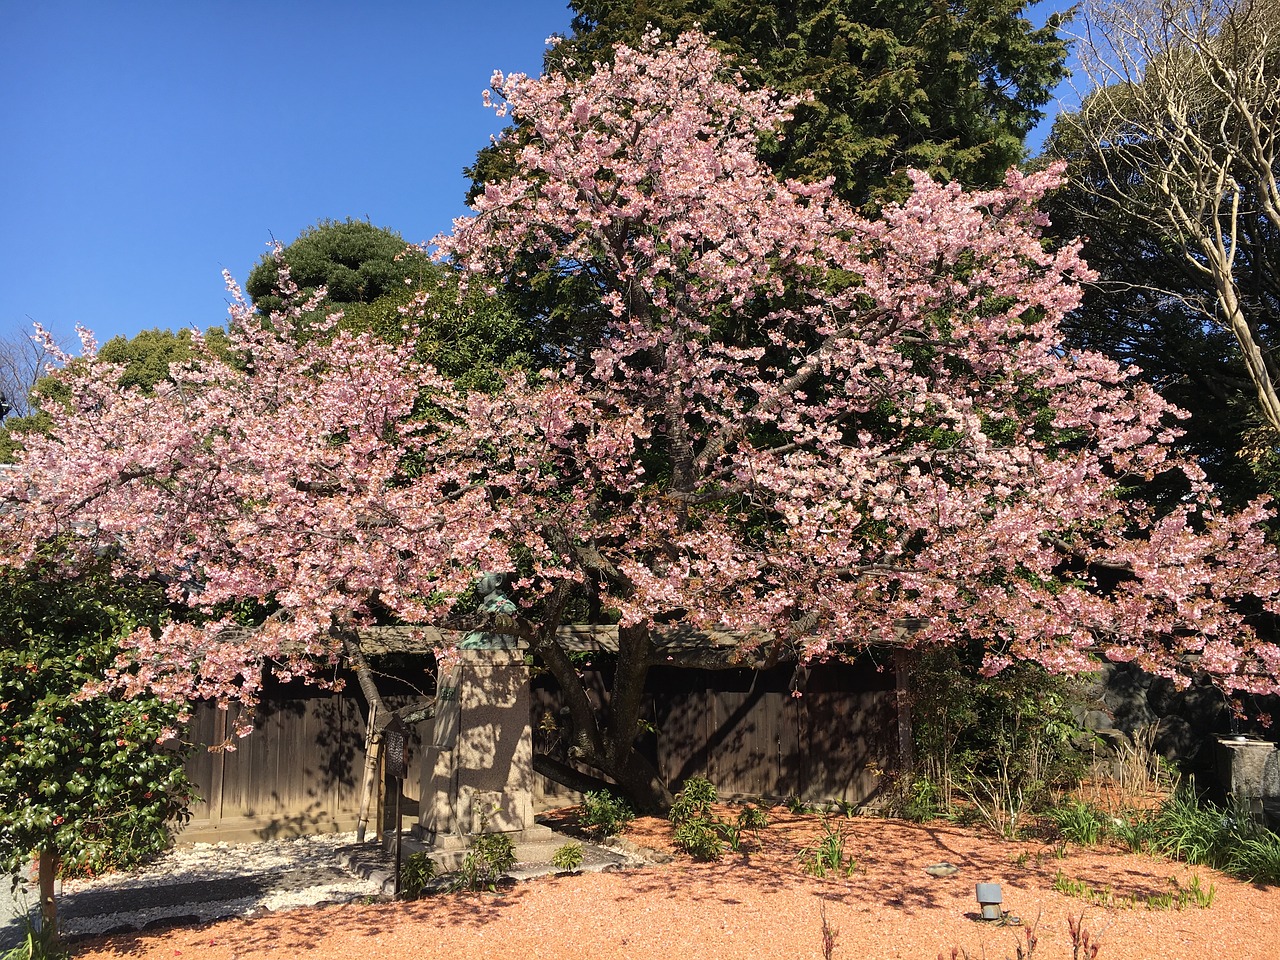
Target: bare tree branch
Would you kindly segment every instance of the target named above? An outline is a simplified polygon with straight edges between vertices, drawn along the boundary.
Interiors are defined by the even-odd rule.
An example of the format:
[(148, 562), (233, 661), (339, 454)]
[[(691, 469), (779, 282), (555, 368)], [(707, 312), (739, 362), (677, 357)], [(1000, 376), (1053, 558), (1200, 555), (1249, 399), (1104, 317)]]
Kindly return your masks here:
[[(1280, 370), (1242, 291), (1243, 256), (1252, 223), (1259, 218), (1280, 231), (1280, 194), (1277, 189), (1277, 112), (1280, 107), (1280, 7), (1261, 0), (1096, 0), (1086, 4), (1080, 58), (1091, 85), (1077, 113), (1063, 120), (1066, 137), (1080, 149), (1079, 157), (1095, 178), (1088, 190), (1090, 199), (1171, 239), (1212, 294), (1212, 303), (1198, 308), (1205, 320), (1232, 333), (1255, 391), (1261, 418), (1280, 433)], [(1086, 221), (1098, 215), (1096, 211), (1080, 211)]]

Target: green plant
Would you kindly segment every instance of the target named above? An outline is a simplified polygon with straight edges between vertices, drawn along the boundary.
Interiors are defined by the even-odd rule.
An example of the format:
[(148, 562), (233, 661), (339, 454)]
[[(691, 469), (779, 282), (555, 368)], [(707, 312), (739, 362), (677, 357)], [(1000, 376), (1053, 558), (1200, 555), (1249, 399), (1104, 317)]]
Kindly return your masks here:
[(1280, 884), (1280, 835), (1260, 829), (1237, 837), (1226, 852), (1223, 868), (1233, 876), (1253, 882), (1273, 885)]
[(1074, 800), (1048, 811), (1048, 817), (1056, 826), (1063, 840), (1082, 846), (1092, 846), (1097, 844), (1104, 833), (1105, 825), (1102, 814), (1094, 807), (1082, 801)]
[(1216, 895), (1216, 887), (1211, 883), (1207, 890), (1202, 889), (1198, 875), (1193, 873), (1189, 882), (1185, 888), (1179, 887), (1179, 906), (1183, 906), (1183, 897), (1185, 897), (1185, 902), (1193, 904), (1201, 908), (1206, 909), (1212, 905)]
[(1171, 889), (1164, 893), (1147, 895), (1144, 899), (1134, 894), (1118, 896), (1110, 886), (1095, 888), (1081, 880), (1068, 877), (1060, 870), (1056, 873), (1053, 883), (1053, 889), (1067, 896), (1084, 900), (1093, 905), (1103, 907), (1119, 907), (1133, 909), (1141, 905), (1150, 910), (1184, 909), (1191, 905), (1205, 910), (1211, 906), (1216, 895), (1216, 888), (1211, 883), (1207, 890), (1202, 886), (1198, 875), (1193, 874), (1185, 887), (1175, 879), (1170, 880)]
[(791, 795), (785, 799), (784, 804), (789, 812), (796, 815), (802, 815), (813, 811), (812, 805), (795, 795)]
[(739, 813), (737, 819), (737, 826), (742, 830), (748, 830), (752, 832), (758, 842), (760, 838), (760, 831), (768, 827), (770, 821), (765, 810), (757, 806), (747, 805)]
[(721, 859), (725, 844), (721, 831), (724, 822), (703, 817), (693, 817), (679, 823), (675, 829), (673, 837), (675, 844), (696, 859), (709, 861)]
[(859, 811), (858, 805), (852, 801), (842, 800), (833, 801), (835, 811), (839, 813), (846, 818), (852, 818), (857, 816)]
[(904, 818), (920, 824), (937, 819), (940, 813), (939, 802), (939, 788), (933, 781), (923, 777), (915, 777), (904, 780), (900, 793), (895, 810)]
[(404, 897), (414, 899), (421, 897), (427, 890), (430, 883), (437, 878), (439, 871), (438, 864), (424, 852), (420, 851), (410, 855), (401, 867), (401, 892)]
[(582, 845), (571, 841), (559, 847), (553, 854), (551, 862), (558, 870), (575, 871), (581, 868), (584, 861), (584, 855)]
[(514, 841), (509, 835), (498, 833), (481, 833), (473, 836), (462, 863), (448, 889), (454, 892), (465, 890), (474, 891), (484, 889), (495, 891), (499, 880), (516, 863)]
[(911, 666), (912, 726), (918, 774), (902, 784), (898, 795), (901, 815), (919, 821), (958, 815), (956, 800), (982, 800), (985, 810), (975, 811), (979, 818), (1005, 836), (1017, 832), (1017, 821), (1025, 811), (1037, 811), (1052, 799), (1054, 790), (1076, 785), (1086, 769), (1088, 757), (1077, 746), (1081, 731), (1072, 709), (1082, 698), (1080, 680), (1050, 673), (1037, 663), (1016, 660), (995, 676), (984, 676), (981, 669), (986, 650), (975, 640), (920, 652)]
[(731, 851), (736, 853), (741, 851), (743, 829), (737, 821), (729, 822), (717, 817), (712, 817), (707, 820), (718, 832)]
[(1177, 790), (1162, 805), (1150, 824), (1153, 832), (1151, 843), (1152, 850), (1192, 864), (1217, 865), (1230, 845), (1230, 824), (1222, 811), (1213, 805), (1200, 801), (1192, 785)]
[(579, 824), (588, 830), (594, 838), (603, 839), (620, 833), (635, 817), (634, 812), (626, 800), (606, 790), (589, 791), (585, 794), (579, 817)]
[(833, 828), (829, 822), (824, 819), (822, 823), (825, 835), (815, 843), (802, 849), (799, 857), (802, 870), (805, 874), (821, 878), (831, 873), (847, 876), (856, 870), (856, 862), (852, 857), (845, 854), (846, 837), (843, 833)]
[(1054, 890), (1068, 896), (1085, 898), (1090, 888), (1083, 881), (1069, 877), (1059, 869), (1055, 874), (1052, 886)]
[(691, 820), (705, 818), (710, 816), (711, 805), (717, 801), (718, 795), (716, 788), (708, 779), (700, 777), (690, 777), (677, 795), (669, 813), (669, 821), (677, 826)]
[(24, 912), (21, 922), (24, 930), (23, 941), (17, 946), (0, 954), (0, 960), (70, 960), (71, 954), (63, 945), (54, 925), (45, 925), (41, 919), (32, 916), (31, 912)]
[(1239, 878), (1259, 883), (1280, 884), (1280, 837), (1254, 822), (1245, 811), (1227, 811), (1199, 799), (1192, 783), (1178, 787), (1156, 812), (1120, 819), (1112, 829), (1113, 834), (1135, 851), (1160, 853), (1191, 864), (1212, 866)]

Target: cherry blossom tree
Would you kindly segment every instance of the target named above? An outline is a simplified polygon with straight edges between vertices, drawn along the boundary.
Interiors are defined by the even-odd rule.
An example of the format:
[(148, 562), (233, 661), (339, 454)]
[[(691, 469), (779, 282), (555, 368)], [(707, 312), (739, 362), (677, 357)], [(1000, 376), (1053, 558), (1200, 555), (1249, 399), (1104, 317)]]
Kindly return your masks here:
[[(466, 393), (398, 346), (347, 333), (296, 344), (290, 326), (313, 305), (297, 304), (263, 322), (237, 301), (228, 328), (238, 363), (198, 356), (152, 395), (122, 389), (91, 347), (63, 370), (72, 398), (47, 435), (28, 437), (3, 519), (13, 562), (59, 533), (116, 547), (120, 563), (168, 577), (172, 598), (196, 607), (204, 621), (135, 634), (125, 682), (176, 697), (254, 698), (264, 669), (303, 675), (355, 649), (350, 631), (383, 615), (434, 626), (456, 624), (481, 571), (509, 571), (517, 612), (488, 626), (525, 638), (559, 683), (573, 718), (573, 759), (610, 778), (646, 807), (670, 801), (665, 784), (635, 748), (646, 672), (656, 663), (717, 669), (846, 655), (876, 643), (985, 642), (990, 674), (1019, 657), (1071, 672), (1106, 656), (1177, 679), (1205, 670), (1227, 691), (1276, 692), (1280, 648), (1257, 633), (1254, 617), (1275, 611), (1280, 571), (1262, 530), (1265, 506), (1225, 512), (1197, 468), (1172, 452), (1180, 413), (1106, 357), (1067, 350), (1058, 329), (1089, 273), (1074, 246), (1046, 251), (1037, 203), (1057, 174), (1009, 175), (1002, 188), (972, 193), (916, 174), (912, 196), (869, 221), (832, 196), (828, 184), (779, 183), (755, 156), (759, 137), (774, 135), (791, 104), (744, 85), (699, 36), (665, 47), (651, 39), (580, 80), (495, 75), (493, 103), (533, 125), (512, 178), (490, 184), (439, 249), (473, 283), (495, 287), (532, 263), (594, 283), (602, 315), (562, 349), (558, 368), (511, 377), (499, 392)], [(618, 664), (607, 714), (597, 712), (555, 630), (582, 598), (619, 626)], [(1175, 472), (1185, 493), (1173, 505), (1143, 501), (1133, 481)], [(266, 626), (249, 634), (226, 611), (245, 598), (273, 604)], [(542, 772), (581, 784), (570, 767), (540, 758)]]

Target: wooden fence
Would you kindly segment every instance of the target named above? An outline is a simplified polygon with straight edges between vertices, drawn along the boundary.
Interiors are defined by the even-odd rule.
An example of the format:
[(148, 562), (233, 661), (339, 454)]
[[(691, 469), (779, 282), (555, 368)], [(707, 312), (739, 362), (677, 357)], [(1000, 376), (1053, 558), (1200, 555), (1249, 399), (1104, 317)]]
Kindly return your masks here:
[[(893, 766), (897, 756), (898, 720), (892, 672), (880, 672), (869, 663), (815, 665), (797, 676), (791, 666), (768, 671), (702, 671), (662, 668), (650, 672), (647, 717), (653, 728), (640, 745), (673, 788), (695, 773), (709, 777), (726, 797), (836, 799), (859, 804), (873, 799), (880, 783), (873, 769)], [(367, 707), (357, 694), (291, 691), (272, 694), (260, 705), (253, 735), (235, 742), (235, 751), (209, 752), (205, 746), (222, 742), (233, 727), (234, 714), (204, 703), (195, 710), (189, 736), (197, 745), (186, 767), (202, 798), (180, 835), (181, 841), (245, 840), (353, 830), (358, 814)], [(532, 719), (536, 748), (563, 757), (569, 732), (555, 692), (547, 680), (534, 681)], [(419, 746), (430, 722), (413, 731), (404, 795), (412, 814), (420, 797)], [(536, 777), (535, 805), (543, 809), (577, 800), (564, 786)], [(595, 700), (607, 706), (607, 673), (592, 676)], [(382, 814), (371, 810), (371, 830)], [(803, 696), (791, 695), (798, 682)]]
[[(854, 664), (832, 663), (815, 665), (797, 674), (791, 665), (762, 672), (746, 670), (714, 671), (656, 668), (649, 674), (646, 718), (655, 730), (640, 745), (673, 790), (694, 774), (708, 777), (726, 798), (766, 797), (771, 799), (840, 800), (859, 805), (873, 801), (883, 784), (875, 770), (892, 769), (898, 762), (899, 728), (894, 672), (878, 670), (869, 660)], [(572, 735), (551, 682), (534, 681), (534, 733), (539, 750), (567, 759), (564, 747)], [(545, 806), (574, 801), (577, 796), (555, 782), (539, 777), (534, 801)], [(591, 676), (593, 699), (607, 705), (608, 675)], [(802, 696), (792, 696), (797, 686)]]
[[(224, 712), (210, 702), (197, 705), (188, 734), (196, 746), (187, 763), (187, 772), (202, 799), (191, 807), (191, 817), (179, 833), (182, 842), (221, 841), (232, 842), (354, 830), (359, 812), (359, 786), (364, 764), (367, 708), (361, 698), (348, 694), (294, 693), (266, 698), (258, 710), (252, 735), (233, 741), (234, 749), (209, 751), (207, 746), (222, 743), (233, 728), (236, 707)], [(414, 810), (419, 793), (419, 765), (411, 762), (404, 792)], [(416, 756), (421, 730), (411, 731), (410, 749)], [(371, 832), (381, 816), (376, 807), (371, 810)]]

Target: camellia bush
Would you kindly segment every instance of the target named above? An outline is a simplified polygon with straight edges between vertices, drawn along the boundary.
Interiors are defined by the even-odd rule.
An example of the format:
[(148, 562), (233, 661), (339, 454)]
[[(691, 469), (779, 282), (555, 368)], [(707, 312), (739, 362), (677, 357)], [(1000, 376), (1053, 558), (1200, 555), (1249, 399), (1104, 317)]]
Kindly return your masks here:
[(194, 793), (184, 773), (184, 754), (169, 742), (178, 708), (152, 695), (125, 697), (120, 689), (101, 689), (104, 672), (115, 664), (123, 640), (149, 625), (159, 605), (155, 590), (122, 586), (92, 570), (70, 579), (53, 564), (34, 563), (0, 573), (0, 621), (6, 625), (0, 644), (0, 869), (15, 872), (40, 854), (43, 869), (55, 869), (63, 876), (85, 876), (134, 865), (170, 844), (172, 826), (183, 818)]
[[(728, 668), (844, 655), (877, 643), (982, 643), (990, 676), (1021, 658), (1064, 673), (1109, 657), (1176, 679), (1207, 671), (1225, 691), (1276, 692), (1280, 648), (1256, 631), (1252, 615), (1278, 609), (1280, 565), (1263, 532), (1264, 504), (1229, 512), (1174, 445), (1181, 413), (1108, 358), (1066, 348), (1059, 327), (1090, 274), (1075, 245), (1046, 250), (1037, 202), (1058, 182), (1055, 169), (975, 192), (913, 174), (911, 196), (869, 220), (833, 196), (828, 184), (779, 181), (757, 157), (760, 137), (774, 136), (794, 103), (748, 87), (700, 35), (664, 45), (652, 37), (581, 79), (496, 75), (490, 101), (533, 131), (509, 177), (489, 184), (438, 249), (471, 286), (572, 275), (591, 287), (598, 307), (555, 351), (559, 361), (486, 394), (465, 391), (400, 346), (346, 331), (298, 342), (293, 326), (314, 307), (295, 298), (266, 320), (237, 300), (227, 331), (236, 366), (206, 350), (148, 394), (118, 387), (119, 372), (87, 350), (61, 372), (69, 393), (47, 433), (29, 436), (3, 494), (14, 506), (0, 517), (8, 562), (21, 564), (53, 537), (115, 549), (119, 569), (166, 575), (171, 599), (201, 611), (204, 621), (135, 632), (123, 686), (172, 698), (256, 699), (264, 671), (316, 677), (352, 648), (352, 630), (381, 616), (448, 627), (482, 571), (507, 571), (515, 610), (488, 625), (524, 638), (557, 681), (572, 719), (570, 758), (609, 777), (644, 809), (671, 803), (670, 792), (635, 747), (649, 666)], [(576, 598), (620, 630), (607, 717), (600, 716), (555, 628)], [(271, 617), (254, 633), (220, 614), (243, 599), (271, 600)], [(1157, 502), (1136, 492), (1159, 475), (1181, 494)], [(568, 766), (540, 757), (538, 770), (569, 778)]]

